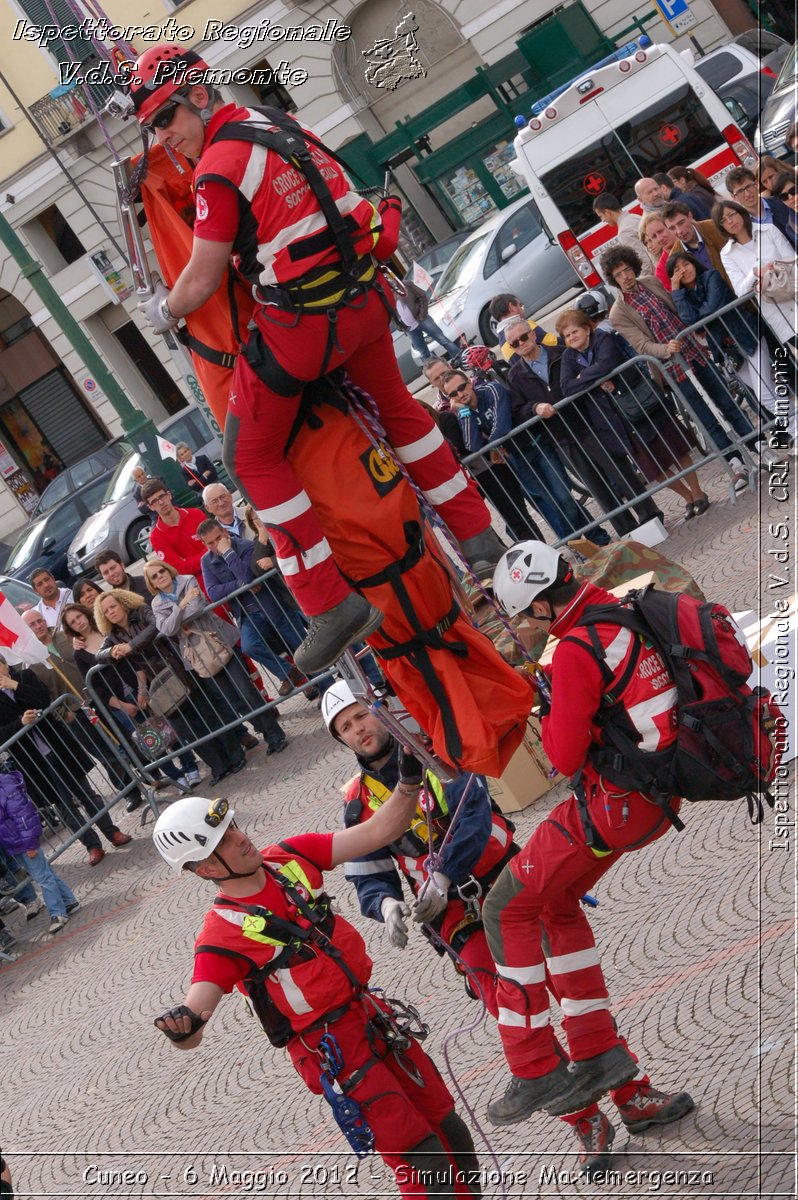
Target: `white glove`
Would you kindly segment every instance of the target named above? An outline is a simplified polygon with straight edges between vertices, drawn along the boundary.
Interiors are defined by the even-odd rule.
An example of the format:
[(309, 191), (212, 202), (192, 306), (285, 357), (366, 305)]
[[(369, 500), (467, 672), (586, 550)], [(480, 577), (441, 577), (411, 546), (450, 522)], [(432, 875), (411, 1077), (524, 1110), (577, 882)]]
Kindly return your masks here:
[(410, 914), (408, 906), (403, 902), (390, 897), (385, 897), (381, 903), (381, 913), (386, 929), (386, 933), (389, 941), (395, 948), (404, 949), (408, 941), (408, 931), (406, 920)]
[(443, 873), (433, 871), (432, 875), (426, 880), (419, 891), (413, 907), (413, 921), (420, 923), (428, 922), (434, 920), (444, 911), (448, 904), (448, 892), (450, 885), (450, 878)]
[(163, 312), (163, 307), (169, 296), (169, 290), (161, 280), (154, 279), (154, 292), (152, 296), (138, 303), (138, 307), (142, 312), (145, 318), (155, 332), (160, 334), (168, 331), (176, 327), (178, 320)]

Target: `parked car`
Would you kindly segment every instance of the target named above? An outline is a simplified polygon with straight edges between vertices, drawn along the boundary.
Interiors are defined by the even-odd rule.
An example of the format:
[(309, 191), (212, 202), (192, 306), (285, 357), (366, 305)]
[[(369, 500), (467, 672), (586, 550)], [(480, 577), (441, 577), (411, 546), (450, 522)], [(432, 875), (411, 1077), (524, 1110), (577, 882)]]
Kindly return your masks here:
[(39, 602), (39, 597), (30, 585), (18, 579), (3, 573), (0, 577), (0, 591), (20, 612), (28, 610), (36, 606)]
[(35, 517), (47, 511), (87, 483), (101, 476), (110, 477), (120, 461), (129, 451), (129, 446), (117, 441), (108, 444), (76, 463), (64, 469), (43, 491), (33, 513)]
[[(455, 232), (446, 238), (415, 258), (414, 262), (432, 277), (434, 289), (440, 276), (455, 252), (473, 230), (467, 228)], [(405, 277), (416, 283), (423, 290), (427, 291), (419, 279), (415, 277), (412, 268)]]
[(151, 527), (151, 520), (142, 516), (134, 499), (132, 472), (142, 461), (138, 453), (132, 453), (121, 463), (106, 486), (95, 512), (87, 518), (73, 536), (67, 552), (67, 564), (71, 575), (77, 579), (93, 569), (95, 556), (103, 550), (114, 550), (126, 564), (138, 557), (140, 536)]
[[(126, 564), (146, 552), (146, 533), (152, 522), (142, 516), (133, 498), (132, 470), (141, 464), (140, 455), (133, 453), (123, 460), (108, 480), (102, 497), (94, 512), (74, 533), (67, 555), (68, 568), (73, 576), (79, 577), (92, 570), (95, 557), (102, 551), (110, 549), (118, 553)], [(203, 454), (218, 463), (222, 450), (221, 444), (212, 432), (200, 410), (193, 406), (162, 422), (158, 427), (161, 435), (173, 444), (183, 440), (196, 452)]]
[(758, 27), (738, 35), (722, 46), (695, 60), (693, 64), (694, 68), (710, 86), (716, 91), (723, 85), (733, 80), (761, 74), (775, 80), (791, 50), (789, 44), (777, 35)]
[(91, 514), (97, 512), (107, 487), (107, 479), (103, 476), (93, 480), (78, 491), (31, 522), (19, 538), (5, 564), (5, 572), (14, 578), (27, 580), (32, 571), (38, 567), (45, 567), (58, 579), (65, 583), (70, 582), (70, 573), (67, 562), (67, 552), (76, 532)]
[(752, 139), (762, 110), (774, 88), (775, 80), (760, 73), (755, 75), (741, 77), (719, 87), (716, 92), (728, 109), (735, 122), (746, 136)]
[(419, 377), (420, 368), (413, 355), (411, 345), (406, 331), (392, 327), (393, 348), (403, 381), (409, 385)]
[(766, 153), (779, 157), (792, 157), (792, 151), (788, 151), (785, 138), (789, 129), (797, 120), (796, 93), (798, 89), (798, 42), (790, 52), (773, 87), (771, 94), (760, 115), (759, 127), (754, 138), (755, 149), (760, 153)]
[(438, 281), (436, 300), (430, 305), (430, 312), (447, 335), (456, 341), (462, 333), (470, 340), (476, 337), (486, 345), (494, 345), (497, 339), (490, 322), (488, 308), (491, 298), (500, 293), (507, 292), (519, 295), (530, 315), (556, 300), (581, 290), (564, 252), (545, 228), (535, 201), (526, 196), (491, 217), (468, 236), (456, 251)]

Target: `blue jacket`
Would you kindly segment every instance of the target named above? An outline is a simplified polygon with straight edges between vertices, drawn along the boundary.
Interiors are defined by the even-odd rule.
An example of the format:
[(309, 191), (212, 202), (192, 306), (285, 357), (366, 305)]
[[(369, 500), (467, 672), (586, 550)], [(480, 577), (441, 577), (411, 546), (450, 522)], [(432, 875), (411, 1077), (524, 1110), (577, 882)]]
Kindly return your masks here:
[[(625, 341), (612, 332), (597, 329), (592, 333), (586, 351), (578, 351), (569, 347), (563, 352), (560, 376), (560, 385), (565, 396), (575, 395), (587, 388), (592, 389), (575, 402), (577, 410), (584, 418), (590, 430), (605, 449), (612, 455), (632, 453), (631, 428), (613, 403), (609, 394), (597, 385), (612, 371), (627, 361), (628, 357)], [(616, 387), (634, 387), (640, 380), (638, 368), (630, 368), (616, 381)]]
[(509, 433), (513, 424), (510, 396), (504, 385), (498, 382), (474, 380), (473, 385), (478, 401), (476, 410), (463, 406), (457, 414), (465, 447), (468, 453), (476, 452), (488, 443)]
[(18, 855), (30, 850), (38, 848), (42, 832), (42, 824), (38, 811), (28, 795), (22, 773), (15, 771), (0, 772), (0, 844), (9, 854)]
[[(695, 285), (691, 288), (677, 288), (672, 291), (672, 298), (680, 317), (688, 327), (735, 300), (736, 296), (720, 274), (713, 269), (697, 271)], [(731, 337), (746, 354), (753, 354), (759, 341), (754, 318), (748, 320), (740, 308), (729, 312), (717, 320), (706, 325), (707, 336), (716, 351), (722, 351), (723, 336)]]
[[(223, 556), (209, 550), (202, 558), (201, 563), (203, 581), (208, 595), (213, 603), (221, 600), (242, 586), (252, 582), (259, 572), (253, 562), (255, 550), (263, 551), (263, 547), (258, 543), (230, 534), (231, 549)], [(234, 616), (260, 611), (261, 607), (254, 595), (248, 593), (231, 601), (229, 606)]]
[[(491, 836), (493, 818), (492, 805), (484, 777), (477, 776), (457, 819), (452, 837), (444, 848), (441, 869), (455, 885), (465, 882), (483, 853)], [(346, 876), (355, 886), (362, 914), (381, 922), (381, 902), (387, 897), (403, 900), (401, 876), (395, 862), (395, 854), (402, 852), (400, 838), (397, 842), (347, 863), (345, 867)], [(390, 761), (378, 771), (361, 763), (368, 774), (392, 791), (398, 783), (398, 749), (395, 745)], [(469, 779), (468, 774), (461, 774), (443, 788), (450, 815), (454, 813)], [(345, 824), (349, 826), (360, 822), (346, 811)]]

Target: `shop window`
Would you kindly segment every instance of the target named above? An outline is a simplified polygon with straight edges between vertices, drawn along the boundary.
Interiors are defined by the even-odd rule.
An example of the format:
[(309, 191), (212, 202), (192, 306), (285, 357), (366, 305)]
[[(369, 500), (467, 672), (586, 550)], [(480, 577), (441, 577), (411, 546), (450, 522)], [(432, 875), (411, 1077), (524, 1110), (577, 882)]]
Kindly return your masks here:
[(275, 107), (289, 113), (295, 113), (297, 108), (288, 91), (283, 85), (274, 80), (272, 70), (268, 61), (264, 58), (251, 65), (248, 69), (252, 72), (253, 80), (251, 87), (257, 98), (257, 103), (262, 106)]

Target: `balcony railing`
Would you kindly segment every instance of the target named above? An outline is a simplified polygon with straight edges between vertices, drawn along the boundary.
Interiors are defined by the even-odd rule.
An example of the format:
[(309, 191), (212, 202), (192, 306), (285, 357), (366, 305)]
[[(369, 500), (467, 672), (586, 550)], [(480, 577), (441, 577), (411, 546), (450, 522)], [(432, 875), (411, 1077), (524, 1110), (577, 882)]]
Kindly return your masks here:
[(113, 90), (113, 84), (78, 84), (66, 90), (60, 87), (53, 89), (56, 95), (51, 93), (34, 102), (30, 107), (31, 114), (42, 130), (48, 141), (56, 143), (73, 134), (94, 120), (94, 113), (89, 102), (88, 93), (98, 107), (102, 107)]

